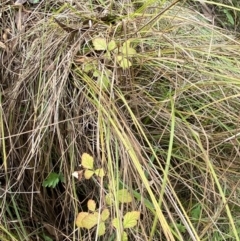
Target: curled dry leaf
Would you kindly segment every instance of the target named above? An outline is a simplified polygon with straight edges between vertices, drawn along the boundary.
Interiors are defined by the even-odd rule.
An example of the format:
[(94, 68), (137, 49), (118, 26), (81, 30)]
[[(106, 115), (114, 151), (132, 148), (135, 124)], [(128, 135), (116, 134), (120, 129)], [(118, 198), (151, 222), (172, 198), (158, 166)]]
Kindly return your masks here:
[(83, 176), (83, 170), (79, 170), (81, 171), (74, 171), (72, 174), (72, 176), (78, 179), (79, 181), (82, 180)]

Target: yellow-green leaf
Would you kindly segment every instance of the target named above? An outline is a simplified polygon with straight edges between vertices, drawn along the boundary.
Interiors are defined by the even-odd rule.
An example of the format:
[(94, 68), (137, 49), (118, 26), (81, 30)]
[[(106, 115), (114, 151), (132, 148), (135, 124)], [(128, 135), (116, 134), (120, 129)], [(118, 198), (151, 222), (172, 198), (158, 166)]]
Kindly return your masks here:
[(128, 237), (126, 232), (124, 231), (122, 235), (121, 241), (128, 241)]
[(105, 176), (105, 174), (103, 168), (99, 168), (101, 169), (97, 169), (96, 168), (95, 173), (98, 177), (102, 177), (101, 178)]
[(82, 166), (85, 168), (89, 169), (93, 169), (93, 157), (87, 153), (83, 153), (82, 158)]
[(122, 50), (122, 54), (123, 52), (124, 56), (130, 56), (131, 55), (132, 56), (136, 54), (136, 50), (132, 48), (128, 47), (130, 48), (123, 48)]
[(107, 77), (104, 73), (103, 75), (98, 77), (98, 81), (99, 85), (102, 85), (102, 89), (107, 90), (110, 84), (110, 82), (108, 76)]
[(104, 235), (106, 231), (106, 227), (104, 222), (101, 222), (98, 227), (98, 236), (100, 236)]
[(114, 227), (119, 230), (120, 228), (120, 223), (118, 218), (114, 218), (112, 221), (112, 223), (113, 227)]
[(89, 201), (88, 199), (87, 205), (89, 210), (94, 212), (96, 209), (96, 202), (94, 200), (90, 199)]
[(132, 197), (130, 193), (129, 193), (127, 189), (122, 189), (118, 191), (117, 196), (118, 201), (122, 203), (128, 203), (132, 201)]
[(101, 71), (97, 70), (94, 70), (93, 75), (95, 77), (100, 77), (102, 75)]
[(106, 53), (104, 53), (103, 57), (104, 55), (104, 59), (111, 60), (111, 53), (108, 51), (107, 50)]
[(130, 228), (134, 227), (137, 223), (137, 219), (138, 220), (140, 216), (140, 212), (138, 211), (131, 211), (133, 212), (129, 212), (124, 215), (123, 222), (123, 227), (126, 228)]
[(108, 193), (105, 197), (106, 204), (110, 206), (112, 205), (113, 201), (113, 195), (110, 193)]
[(82, 223), (82, 220), (90, 213), (86, 212), (80, 212), (77, 217), (76, 220), (76, 225), (79, 227), (84, 227)]
[(104, 221), (105, 221), (109, 218), (110, 214), (109, 210), (108, 209), (104, 209), (101, 214), (101, 220)]
[(122, 46), (123, 49), (130, 48), (130, 42), (131, 44), (130, 40), (128, 40), (124, 42)]
[(92, 63), (89, 62), (83, 65), (83, 71), (87, 73), (94, 70), (95, 68), (96, 70), (96, 65), (95, 65)]
[(123, 57), (120, 55), (117, 56), (117, 60), (118, 62), (122, 61)]
[(110, 51), (114, 50), (117, 46), (115, 41), (113, 40), (111, 40), (108, 44), (108, 50)]
[(95, 171), (89, 170), (85, 170), (84, 175), (85, 178), (88, 179), (89, 179), (93, 176), (94, 172)]
[(84, 228), (89, 229), (93, 228), (98, 222), (98, 215), (95, 214), (97, 213), (91, 214), (93, 213), (89, 214), (83, 218), (85, 219), (82, 220), (82, 224)]
[(98, 38), (93, 39), (92, 42), (95, 50), (107, 50), (107, 44), (106, 39), (98, 37)]
[(126, 69), (127, 69), (132, 66), (132, 64), (128, 59), (124, 58), (123, 57), (122, 62), (121, 60), (119, 64), (121, 68)]
[[(121, 241), (128, 241), (128, 237), (126, 232), (124, 231), (121, 236)], [(119, 241), (118, 237), (117, 239), (116, 237), (115, 241)]]

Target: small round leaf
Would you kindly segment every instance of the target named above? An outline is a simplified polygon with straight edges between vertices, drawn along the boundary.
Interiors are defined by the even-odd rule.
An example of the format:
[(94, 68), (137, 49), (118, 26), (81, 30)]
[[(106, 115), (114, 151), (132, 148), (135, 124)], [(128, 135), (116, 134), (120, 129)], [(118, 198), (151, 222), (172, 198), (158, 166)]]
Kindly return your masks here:
[(104, 222), (102, 222), (99, 224), (98, 231), (98, 236), (100, 236), (104, 235), (106, 231), (106, 227)]
[(105, 221), (109, 218), (110, 214), (109, 210), (108, 209), (104, 209), (101, 214), (101, 220), (104, 221)]
[(96, 202), (94, 200), (90, 199), (89, 201), (88, 199), (87, 205), (89, 210), (93, 212), (96, 210)]
[(93, 169), (93, 157), (87, 153), (83, 153), (82, 158), (82, 166), (85, 168), (89, 169)]
[(94, 172), (95, 171), (89, 170), (85, 170), (84, 175), (85, 178), (88, 179), (89, 179), (93, 176)]

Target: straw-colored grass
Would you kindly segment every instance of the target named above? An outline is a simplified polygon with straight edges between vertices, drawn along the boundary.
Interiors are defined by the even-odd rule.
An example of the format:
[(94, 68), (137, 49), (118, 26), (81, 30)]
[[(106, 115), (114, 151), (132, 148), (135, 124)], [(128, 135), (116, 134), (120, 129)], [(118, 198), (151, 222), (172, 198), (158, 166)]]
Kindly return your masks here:
[[(89, 1), (57, 1), (43, 1), (37, 4), (26, 3), (22, 6), (14, 6), (11, 1), (0, 2), (0, 42), (0, 150), (1, 156), (0, 177), (1, 181), (0, 240), (120, 240), (124, 230), (129, 240), (240, 240), (239, 165), (239, 143), (240, 75), (239, 66), (240, 54), (239, 41), (235, 32), (214, 24), (201, 12), (200, 4), (195, 10), (184, 1)], [(106, 223), (106, 230), (103, 236), (97, 237), (98, 224), (89, 230), (75, 226), (78, 212), (87, 212), (87, 202), (91, 199), (96, 201), (99, 212), (105, 208), (110, 209), (110, 216)], [(94, 159), (94, 168), (104, 168), (105, 177), (77, 180), (71, 174), (80, 169), (82, 153), (89, 153)], [(135, 227), (124, 229), (123, 216), (130, 211), (140, 211), (140, 217)], [(107, 50), (98, 51), (92, 42), (98, 37), (108, 42), (113, 41), (118, 45), (106, 55)], [(44, 187), (43, 183), (51, 173), (63, 174), (64, 182), (59, 181), (55, 188)], [(129, 203), (121, 203), (117, 197), (121, 188), (127, 189), (133, 200)], [(132, 57), (128, 52), (123, 54), (122, 49), (127, 40), (136, 52)], [(131, 62), (131, 67), (122, 68), (119, 55)], [(230, 11), (225, 14), (233, 14), (231, 7), (227, 8), (226, 3), (219, 4), (211, 3)], [(107, 205), (106, 196), (112, 191), (113, 205)], [(110, 223), (116, 217), (120, 223), (117, 229)], [(234, 12), (240, 10), (235, 5)]]

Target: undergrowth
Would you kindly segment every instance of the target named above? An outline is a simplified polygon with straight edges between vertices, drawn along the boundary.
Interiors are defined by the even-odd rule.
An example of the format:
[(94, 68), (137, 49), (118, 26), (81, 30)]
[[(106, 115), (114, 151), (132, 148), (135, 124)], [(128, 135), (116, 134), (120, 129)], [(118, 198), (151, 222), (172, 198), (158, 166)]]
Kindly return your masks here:
[[(5, 0), (0, 5), (0, 58), (0, 150), (1, 156), (0, 177), (1, 183), (0, 240), (9, 240), (185, 240), (240, 240), (239, 175), (239, 116), (240, 102), (239, 41), (233, 27), (231, 31), (206, 17), (198, 2), (172, 1), (42, 1), (37, 4), (27, 3), (15, 5), (13, 1)], [(237, 5), (233, 8), (225, 3), (206, 2), (209, 6), (223, 7), (229, 24), (233, 24), (231, 17), (239, 10)], [(90, 163), (83, 161), (86, 156), (91, 159)]]

